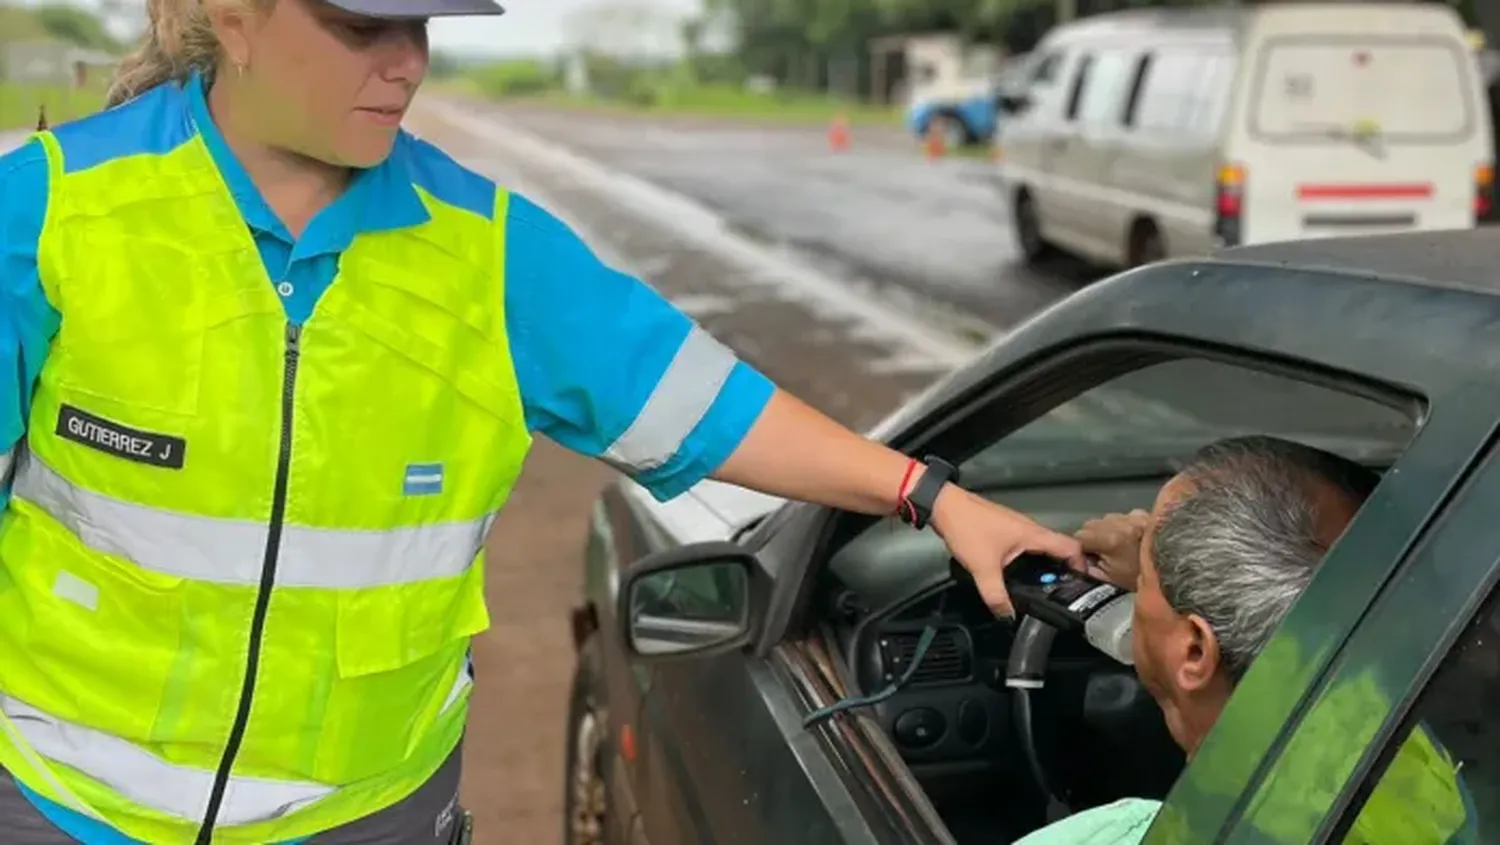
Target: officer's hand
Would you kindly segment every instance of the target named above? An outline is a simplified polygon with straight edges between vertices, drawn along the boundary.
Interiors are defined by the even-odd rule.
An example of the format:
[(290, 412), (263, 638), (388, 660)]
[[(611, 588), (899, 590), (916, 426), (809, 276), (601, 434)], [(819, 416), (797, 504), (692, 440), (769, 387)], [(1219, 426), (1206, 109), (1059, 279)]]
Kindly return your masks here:
[(1141, 542), (1152, 518), (1149, 512), (1138, 509), (1126, 514), (1110, 514), (1087, 522), (1075, 535), (1088, 559), (1088, 572), (1095, 577), (1134, 592), (1139, 575)]
[(990, 609), (998, 616), (1009, 616), (1013, 613), (1002, 570), (1020, 555), (1030, 552), (1046, 555), (1080, 568), (1084, 560), (1078, 541), (1046, 528), (1020, 513), (998, 505), (949, 483), (945, 486), (935, 502), (931, 526), (944, 540), (952, 556), (972, 574), (976, 587)]

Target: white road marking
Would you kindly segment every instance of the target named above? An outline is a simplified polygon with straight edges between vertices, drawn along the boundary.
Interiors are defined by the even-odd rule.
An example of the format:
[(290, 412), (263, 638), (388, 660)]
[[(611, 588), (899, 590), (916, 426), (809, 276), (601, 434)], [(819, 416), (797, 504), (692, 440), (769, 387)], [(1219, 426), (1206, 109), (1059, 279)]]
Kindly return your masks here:
[(918, 368), (940, 373), (969, 361), (981, 347), (976, 343), (953, 335), (882, 304), (865, 289), (817, 271), (803, 263), (735, 233), (721, 216), (687, 197), (604, 166), (518, 128), (499, 117), (478, 116), (448, 102), (438, 101), (424, 104), (444, 120), (495, 145), (529, 165), (549, 169), (624, 206), (748, 271), (743, 280), (774, 287), (780, 300), (804, 304), (822, 318), (851, 323), (861, 338), (866, 338), (891, 350), (888, 360), (871, 362), (872, 368), (907, 370)]

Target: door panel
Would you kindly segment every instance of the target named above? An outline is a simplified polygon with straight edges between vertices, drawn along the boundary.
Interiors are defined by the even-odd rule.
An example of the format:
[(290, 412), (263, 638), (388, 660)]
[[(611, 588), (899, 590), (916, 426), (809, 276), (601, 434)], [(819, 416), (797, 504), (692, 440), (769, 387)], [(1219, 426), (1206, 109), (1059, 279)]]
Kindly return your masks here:
[(1340, 815), (1336, 808), (1349, 799), (1389, 734), (1398, 727), (1406, 704), (1413, 700), (1436, 665), (1433, 655), (1443, 654), (1487, 595), (1500, 560), (1500, 534), (1494, 531), (1495, 504), (1500, 501), (1500, 462), (1492, 452), (1443, 516), (1426, 533), (1426, 537), (1344, 647), (1327, 680), (1287, 739), (1285, 747), (1260, 783), (1227, 841), (1235, 843), (1311, 843), (1321, 841)]
[(801, 727), (802, 707), (788, 692), (788, 679), (768, 661), (739, 652), (655, 665), (641, 723), (638, 774), (640, 804), (645, 831), (653, 845), (780, 845), (784, 843), (870, 843), (891, 841), (889, 832), (875, 832), (857, 810), (849, 792), (812, 734)]
[(1082, 54), (1067, 65), (1066, 84), (1060, 87), (1060, 96), (1056, 98), (1056, 118), (1049, 122), (1042, 139), (1042, 168), (1045, 175), (1039, 183), (1037, 193), (1037, 206), (1043, 229), (1048, 239), (1075, 250), (1087, 249), (1088, 237), (1079, 215), (1085, 212), (1086, 197), (1080, 192), (1080, 184), (1075, 175), (1078, 169), (1082, 143), (1078, 113), (1089, 86), (1094, 62), (1093, 54)]

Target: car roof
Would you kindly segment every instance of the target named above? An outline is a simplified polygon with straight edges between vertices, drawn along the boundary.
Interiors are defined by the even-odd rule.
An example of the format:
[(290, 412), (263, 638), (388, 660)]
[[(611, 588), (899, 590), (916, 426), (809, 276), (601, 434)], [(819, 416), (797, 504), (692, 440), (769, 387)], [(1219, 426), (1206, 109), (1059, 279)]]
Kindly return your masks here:
[(1309, 239), (1262, 244), (1225, 249), (1214, 255), (1210, 261), (1234, 264), (1265, 264), (1355, 276), (1375, 277), (1431, 287), (1460, 289), (1493, 295), (1500, 294), (1500, 227), (1479, 229), (1419, 232), (1384, 235)]
[(1144, 331), (1154, 337), (1276, 355), (1434, 398), (1475, 382), (1486, 383), (1500, 366), (1500, 228), (1484, 229), (1299, 240), (1224, 249), (1209, 257), (1166, 260), (1117, 274), (1075, 293), (1002, 334), (970, 362), (936, 383), (871, 430), (878, 439), (891, 438), (924, 416), (958, 406), (971, 391), (1008, 372), (1025, 372), (1036, 355), (1060, 355), (1086, 338), (1098, 343)]

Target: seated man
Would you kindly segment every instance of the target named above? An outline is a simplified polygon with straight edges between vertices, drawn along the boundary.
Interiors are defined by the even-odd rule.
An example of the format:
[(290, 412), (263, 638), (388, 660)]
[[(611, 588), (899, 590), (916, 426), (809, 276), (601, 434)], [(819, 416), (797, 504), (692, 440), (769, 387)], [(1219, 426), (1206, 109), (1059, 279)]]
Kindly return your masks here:
[[(1246, 437), (1218, 442), (1202, 449), (1159, 492), (1152, 512), (1109, 516), (1089, 522), (1077, 536), (1095, 561), (1093, 574), (1137, 592), (1132, 645), (1141, 682), (1159, 703), (1172, 736), (1191, 758), (1216, 721), (1239, 682), (1308, 583), (1323, 558), (1378, 482), (1378, 475), (1344, 458), (1290, 442), (1267, 437)], [(1454, 766), (1423, 730), (1414, 730), (1391, 766), (1409, 767), (1422, 781), (1419, 789), (1394, 796), (1377, 787), (1345, 842), (1375, 845), (1442, 845), (1466, 827), (1467, 815)], [(1074, 815), (1027, 835), (1016, 845), (1129, 845), (1142, 841), (1161, 804), (1147, 799), (1126, 799)], [(1410, 788), (1413, 779), (1395, 778)], [(1320, 816), (1325, 807), (1309, 807)]]

